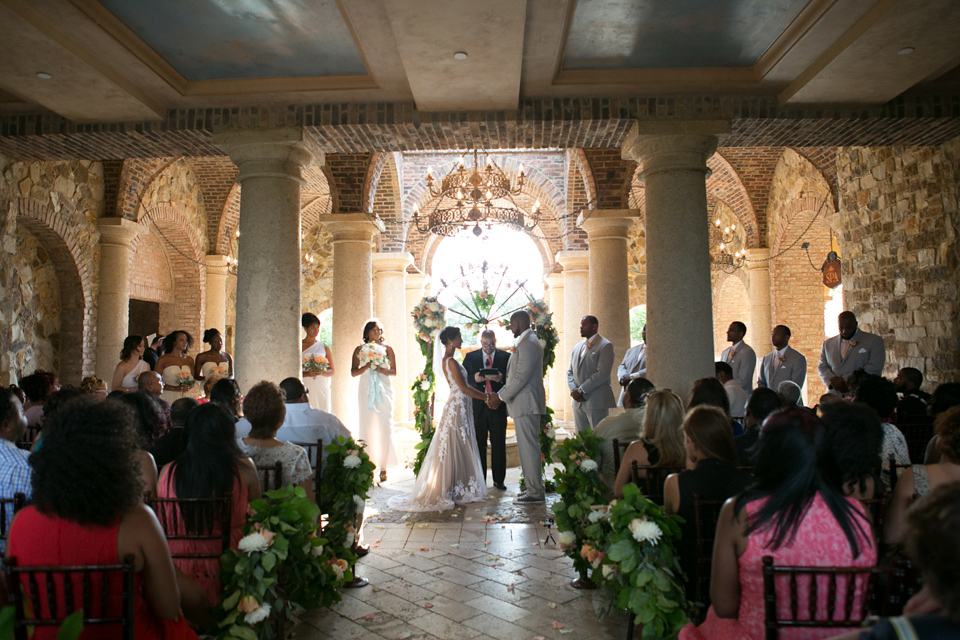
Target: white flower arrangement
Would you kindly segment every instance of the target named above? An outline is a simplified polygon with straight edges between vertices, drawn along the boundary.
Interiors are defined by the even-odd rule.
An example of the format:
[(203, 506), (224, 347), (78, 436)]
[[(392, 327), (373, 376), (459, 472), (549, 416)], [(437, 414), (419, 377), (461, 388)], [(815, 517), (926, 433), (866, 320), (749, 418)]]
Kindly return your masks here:
[(556, 430), (552, 427), (548, 429), (546, 433), (549, 438), (554, 439), (556, 436)]
[(351, 454), (344, 457), (343, 461), (343, 465), (345, 468), (352, 469), (358, 468), (362, 464), (361, 458), (355, 454)]
[(238, 546), (240, 551), (250, 554), (254, 552), (266, 550), (269, 546), (269, 543), (266, 537), (259, 532), (256, 531), (245, 536), (239, 541)]
[(583, 461), (580, 465), (581, 471), (586, 472), (596, 471), (598, 469), (598, 465), (596, 461), (592, 459), (588, 459)]
[(658, 542), (663, 532), (657, 523), (649, 521), (645, 518), (636, 518), (629, 524), (629, 529), (634, 539), (638, 542), (649, 542), (655, 546)]
[(445, 308), (438, 302), (436, 297), (424, 297), (412, 312), (414, 326), (418, 335), (418, 339), (424, 342), (428, 342), (435, 337), (441, 327), (445, 326)]
[(344, 548), (351, 548), (355, 539), (355, 534), (353, 531), (349, 531), (347, 534), (343, 543)]
[(365, 507), (365, 501), (362, 497), (358, 495), (353, 495), (353, 499), (356, 505), (356, 509), (357, 513), (362, 513)]
[(576, 534), (572, 531), (562, 531), (559, 536), (559, 541), (561, 545), (566, 545), (568, 546), (574, 544), (576, 541)]
[(373, 369), (385, 366), (389, 363), (386, 347), (377, 343), (369, 342), (363, 344), (360, 349), (358, 355), (358, 361), (361, 367), (369, 363)]
[(608, 579), (612, 573), (616, 570), (615, 565), (611, 564), (604, 564), (602, 567), (602, 575), (604, 579)]
[(592, 508), (588, 515), (588, 519), (591, 523), (595, 523), (603, 519), (607, 516), (608, 512), (606, 507), (601, 506), (596, 508)]
[(424, 379), (420, 381), (419, 385), (421, 390), (426, 391), (430, 390), (430, 382), (428, 379), (424, 378)]
[(317, 546), (313, 546), (311, 550), (310, 550), (313, 555), (316, 556), (321, 556), (323, 553), (324, 548), (322, 544)]
[(256, 610), (245, 614), (244, 619), (248, 624), (253, 625), (258, 623), (268, 618), (272, 609), (269, 604), (265, 603), (259, 606)]

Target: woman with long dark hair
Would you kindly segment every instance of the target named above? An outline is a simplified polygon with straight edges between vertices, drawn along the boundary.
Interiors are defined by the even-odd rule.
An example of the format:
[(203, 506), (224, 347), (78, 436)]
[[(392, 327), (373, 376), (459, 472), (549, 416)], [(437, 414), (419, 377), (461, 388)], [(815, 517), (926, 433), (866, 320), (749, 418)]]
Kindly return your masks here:
[(161, 407), (155, 398), (147, 392), (137, 391), (117, 397), (115, 401), (125, 405), (132, 410), (134, 427), (139, 437), (140, 449), (139, 456), (141, 467), (141, 477), (143, 481), (145, 492), (151, 495), (156, 495), (158, 473), (156, 464), (152, 455), (149, 451), (153, 445), (165, 432), (166, 425)]
[(160, 356), (154, 367), (154, 371), (160, 373), (163, 379), (164, 389), (161, 396), (166, 402), (171, 403), (189, 393), (195, 384), (193, 378), (195, 366), (194, 359), (186, 353), (192, 347), (193, 338), (187, 331), (178, 330), (170, 333), (163, 339), (164, 355)]
[[(757, 480), (746, 491), (727, 501), (720, 512), (714, 549), (710, 590), (712, 605), (703, 624), (698, 627), (689, 625), (680, 632), (680, 640), (713, 638), (759, 640), (764, 639), (764, 608), (762, 557), (769, 554), (777, 565), (870, 567), (875, 564), (877, 555), (866, 514), (859, 502), (843, 494), (840, 470), (835, 467), (828, 452), (824, 426), (812, 412), (802, 408), (791, 408), (771, 415), (766, 420), (758, 443), (754, 474)], [(838, 629), (803, 629), (803, 639), (836, 636)], [(822, 588), (815, 604), (817, 615), (825, 616), (828, 593)], [(864, 596), (865, 585), (858, 580), (854, 592), (854, 608)], [(802, 594), (799, 600), (800, 618), (805, 616), (809, 604)], [(784, 598), (777, 602), (778, 609), (785, 613), (789, 610), (790, 602)], [(806, 582), (802, 577), (798, 579), (801, 594), (807, 593)], [(845, 583), (841, 581), (837, 598), (844, 598)], [(833, 603), (842, 608), (842, 601)]]
[[(234, 421), (220, 405), (210, 403), (192, 409), (186, 420), (187, 445), (184, 452), (162, 470), (158, 484), (158, 496), (162, 498), (220, 498), (230, 493), (232, 497), (230, 523), (230, 548), (237, 548), (246, 519), (247, 505), (261, 495), (258, 475), (251, 459), (242, 453), (237, 443)], [(176, 559), (175, 564), (198, 583), (213, 603), (219, 602), (221, 588), (219, 577), (219, 561), (204, 559)], [(219, 532), (220, 512), (208, 507), (182, 508), (181, 529), (180, 534), (192, 533)], [(170, 541), (171, 551), (175, 553), (216, 551), (219, 542), (204, 540), (200, 541)]]
[(210, 392), (209, 399), (210, 403), (219, 405), (228, 412), (235, 422), (243, 415), (242, 406), (243, 398), (238, 383), (232, 378), (221, 378), (215, 382)]
[(388, 468), (398, 463), (396, 448), (392, 438), (394, 394), (390, 379), (397, 374), (396, 359), (393, 349), (384, 342), (382, 328), (377, 320), (368, 321), (363, 330), (363, 343), (353, 352), (351, 374), (355, 377), (360, 376), (359, 387), (359, 439), (365, 441), (370, 458), (379, 469), (381, 482), (386, 481)]
[(110, 390), (117, 391), (132, 392), (138, 389), (137, 378), (141, 373), (150, 369), (149, 365), (142, 359), (145, 348), (145, 341), (141, 335), (130, 335), (125, 338), (120, 355), (120, 361), (115, 369)]

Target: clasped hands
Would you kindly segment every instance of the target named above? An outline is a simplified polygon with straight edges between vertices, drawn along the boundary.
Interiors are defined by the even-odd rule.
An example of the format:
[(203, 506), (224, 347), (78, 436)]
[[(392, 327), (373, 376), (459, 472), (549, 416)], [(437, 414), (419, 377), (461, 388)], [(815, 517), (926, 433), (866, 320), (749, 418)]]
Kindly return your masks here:
[(491, 409), (497, 409), (502, 403), (502, 401), (498, 395), (494, 393), (486, 393), (485, 404)]

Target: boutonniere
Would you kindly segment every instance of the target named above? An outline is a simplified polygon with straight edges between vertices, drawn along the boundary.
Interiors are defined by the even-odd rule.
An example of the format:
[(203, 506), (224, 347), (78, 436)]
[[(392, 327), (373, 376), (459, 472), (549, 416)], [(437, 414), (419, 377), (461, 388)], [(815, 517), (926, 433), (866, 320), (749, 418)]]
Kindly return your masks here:
[(859, 342), (855, 340), (851, 340), (850, 342), (850, 346), (856, 346), (858, 343)]
[(785, 356), (783, 355), (778, 355), (778, 359), (781, 364), (785, 362)]

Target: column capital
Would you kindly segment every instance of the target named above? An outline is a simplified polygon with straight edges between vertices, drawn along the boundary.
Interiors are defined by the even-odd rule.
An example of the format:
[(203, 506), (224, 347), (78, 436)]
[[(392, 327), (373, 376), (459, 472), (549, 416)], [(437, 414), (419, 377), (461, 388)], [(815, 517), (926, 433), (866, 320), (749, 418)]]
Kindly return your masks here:
[(372, 243), (376, 233), (384, 231), (384, 224), (379, 219), (372, 219), (363, 213), (353, 213), (349, 214), (324, 214), (319, 216), (319, 221), (333, 236), (332, 243), (356, 241)]
[(589, 252), (584, 250), (567, 250), (558, 252), (556, 257), (557, 261), (562, 267), (564, 272), (581, 271), (587, 271), (589, 263)]
[(742, 267), (748, 271), (759, 270), (769, 270), (770, 265), (769, 261), (771, 252), (769, 248), (754, 248), (745, 250), (746, 258)]
[(639, 175), (642, 179), (651, 174), (667, 171), (688, 170), (709, 173), (706, 162), (716, 150), (718, 142), (716, 135), (698, 132), (693, 126), (691, 133), (664, 133), (656, 134), (642, 133), (640, 127), (635, 127), (627, 136), (623, 144), (621, 153), (622, 158), (637, 162)]
[(545, 277), (545, 282), (547, 283), (549, 290), (556, 290), (563, 289), (564, 285), (564, 279), (562, 273), (551, 273)]
[(610, 209), (604, 210), (599, 209), (595, 210), (585, 210), (578, 216), (577, 225), (586, 231), (590, 240), (606, 238), (625, 238), (636, 221), (640, 219), (640, 211), (636, 209)]
[(407, 252), (377, 252), (372, 254), (372, 265), (374, 273), (389, 272), (398, 272), (405, 273), (408, 266), (413, 263), (413, 257), (411, 253)]
[(97, 227), (100, 234), (100, 243), (122, 247), (131, 248), (131, 244), (134, 239), (143, 228), (138, 224), (124, 218), (100, 218), (97, 222)]
[(325, 153), (311, 135), (302, 127), (287, 127), (266, 129), (224, 129), (213, 132), (214, 143), (222, 149), (239, 168), (239, 173), (236, 180), (242, 183), (245, 179), (253, 177), (271, 177), (292, 179), (302, 184), (304, 180), (302, 174), (303, 169), (313, 164), (322, 165), (325, 161)]
[(208, 274), (212, 274), (225, 276), (228, 275), (228, 256), (214, 254), (204, 255), (204, 262)]
[(418, 290), (421, 295), (429, 279), (427, 276), (419, 272), (415, 273), (407, 273), (405, 279), (405, 288), (408, 290)]

